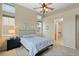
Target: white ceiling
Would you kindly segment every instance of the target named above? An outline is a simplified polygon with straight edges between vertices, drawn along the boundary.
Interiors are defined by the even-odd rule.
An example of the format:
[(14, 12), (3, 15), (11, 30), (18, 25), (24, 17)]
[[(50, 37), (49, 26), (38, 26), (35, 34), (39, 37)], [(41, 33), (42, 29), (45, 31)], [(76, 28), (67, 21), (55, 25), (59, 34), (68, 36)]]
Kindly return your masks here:
[[(51, 5), (48, 6), (54, 8), (54, 10), (50, 11), (48, 12), (50, 12), (64, 8), (66, 8), (66, 7), (75, 5), (77, 3), (54, 3)], [(41, 3), (18, 3), (18, 5), (20, 5), (32, 10), (37, 12), (40, 13), (40, 9), (34, 9), (34, 8), (42, 6), (39, 4)]]

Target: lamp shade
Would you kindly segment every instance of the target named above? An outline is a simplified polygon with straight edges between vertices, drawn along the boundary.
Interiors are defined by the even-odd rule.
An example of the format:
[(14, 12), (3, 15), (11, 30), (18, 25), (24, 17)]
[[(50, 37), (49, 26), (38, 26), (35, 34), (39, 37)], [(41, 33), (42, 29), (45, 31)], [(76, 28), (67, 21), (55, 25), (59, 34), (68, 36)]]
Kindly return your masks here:
[(13, 35), (16, 33), (15, 29), (10, 29), (8, 32)]

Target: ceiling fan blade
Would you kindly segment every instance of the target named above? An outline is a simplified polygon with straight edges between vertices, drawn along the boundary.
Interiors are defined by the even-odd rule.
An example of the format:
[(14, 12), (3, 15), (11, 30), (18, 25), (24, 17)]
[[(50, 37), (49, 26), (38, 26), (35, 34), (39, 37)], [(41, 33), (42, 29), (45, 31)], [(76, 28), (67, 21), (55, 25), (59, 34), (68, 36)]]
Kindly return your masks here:
[(41, 5), (43, 5), (43, 3), (38, 3)]
[(46, 5), (50, 5), (54, 3), (52, 3), (46, 3)]
[(35, 7), (37, 8), (32, 8), (34, 9), (38, 9), (43, 7)]
[(47, 7), (49, 8), (47, 9), (53, 10), (54, 8)]
[(45, 5), (45, 3), (39, 3), (43, 8)]

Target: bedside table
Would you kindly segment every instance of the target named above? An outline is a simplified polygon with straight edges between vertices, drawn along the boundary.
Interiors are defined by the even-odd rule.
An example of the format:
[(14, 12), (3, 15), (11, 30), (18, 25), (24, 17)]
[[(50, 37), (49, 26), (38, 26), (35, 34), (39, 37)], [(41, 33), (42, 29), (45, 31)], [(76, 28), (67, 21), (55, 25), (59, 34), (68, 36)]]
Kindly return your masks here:
[(21, 46), (20, 39), (19, 37), (11, 37), (10, 40), (7, 40), (7, 50), (9, 50), (20, 47)]

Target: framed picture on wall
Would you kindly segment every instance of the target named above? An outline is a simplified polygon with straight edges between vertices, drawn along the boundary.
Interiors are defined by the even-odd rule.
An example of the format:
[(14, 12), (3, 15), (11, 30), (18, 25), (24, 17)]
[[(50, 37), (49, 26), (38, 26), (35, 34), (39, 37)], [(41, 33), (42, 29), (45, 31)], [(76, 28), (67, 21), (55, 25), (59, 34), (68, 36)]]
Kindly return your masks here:
[(49, 30), (49, 26), (46, 26), (46, 30)]

